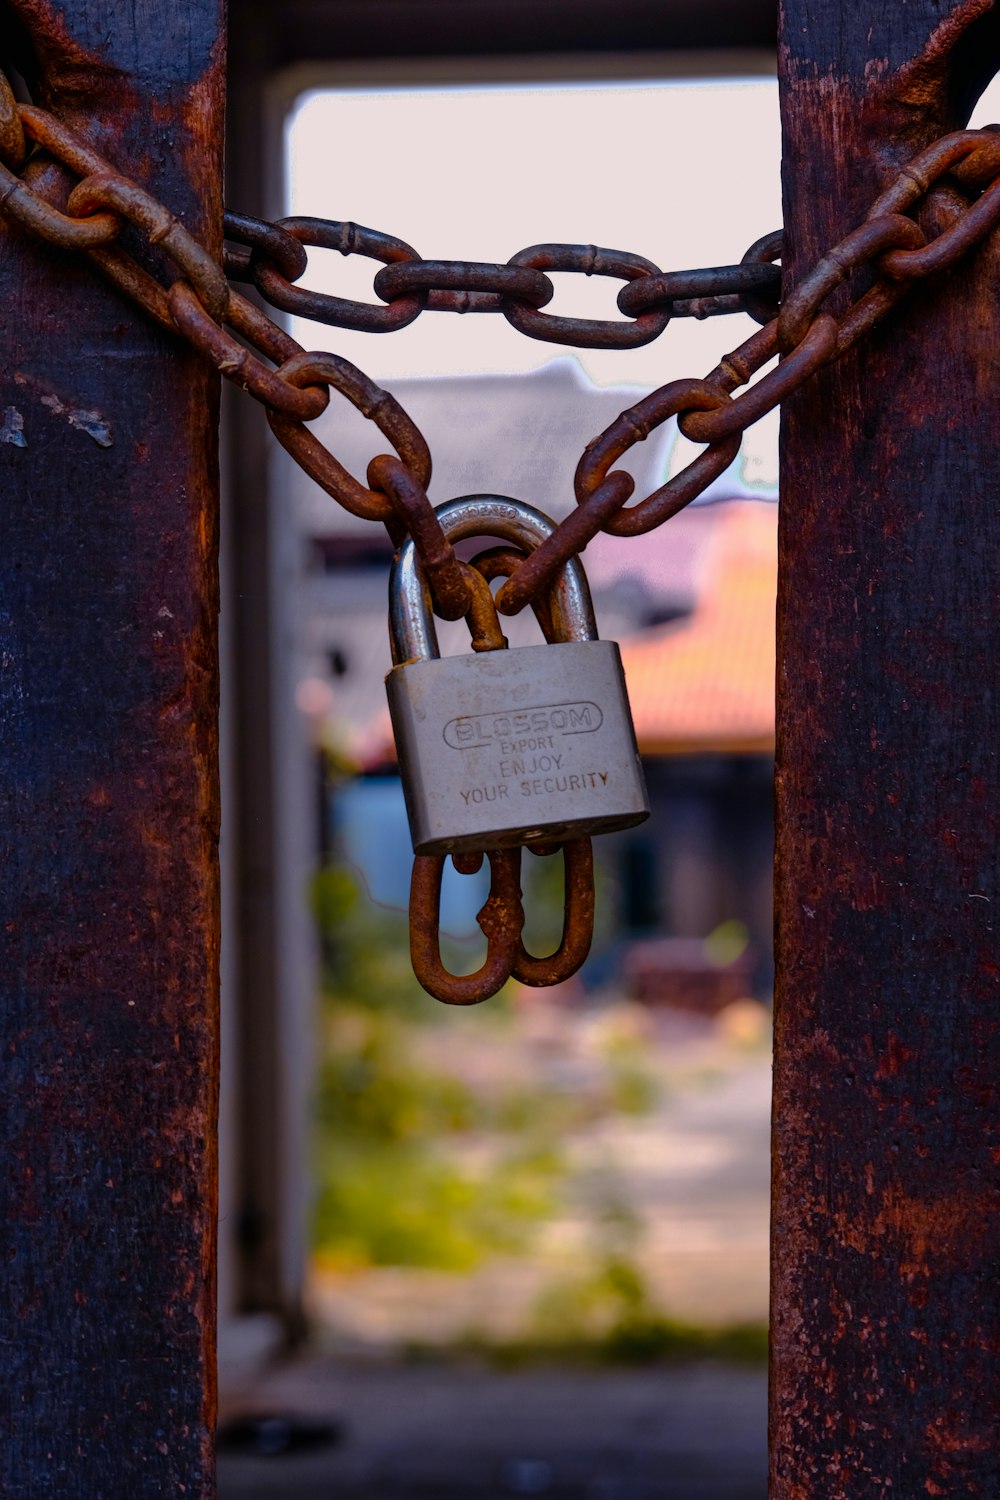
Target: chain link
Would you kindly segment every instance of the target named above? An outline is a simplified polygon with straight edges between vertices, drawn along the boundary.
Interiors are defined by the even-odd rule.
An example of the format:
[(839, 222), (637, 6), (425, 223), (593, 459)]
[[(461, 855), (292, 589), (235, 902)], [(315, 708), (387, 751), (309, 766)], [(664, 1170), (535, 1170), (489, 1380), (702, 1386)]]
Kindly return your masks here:
[[(224, 232), (234, 248), (226, 249), (225, 268), (235, 279), (252, 281), (263, 298), (277, 309), (336, 327), (383, 333), (407, 326), (424, 311), (500, 313), (528, 336), (578, 347), (619, 348), (639, 346), (658, 336), (673, 316), (705, 317), (742, 310), (764, 323), (776, 314), (780, 289), (780, 269), (769, 263), (780, 254), (780, 235), (769, 235), (750, 248), (740, 265), (667, 273), (645, 258), (626, 252), (573, 245), (539, 245), (520, 251), (503, 264), (422, 259), (407, 242), (357, 224), (310, 218), (285, 218), (272, 223), (227, 213)], [(335, 249), (346, 255), (358, 254), (386, 262), (372, 283), (382, 305), (349, 300), (291, 285), (306, 273), (306, 262), (295, 258), (304, 245)], [(545, 270), (623, 278), (627, 283), (618, 296), (618, 309), (632, 321), (565, 318), (539, 312), (554, 298), (554, 287)]]
[[(496, 610), (512, 615), (530, 604), (547, 626), (547, 584), (601, 530), (620, 537), (642, 535), (685, 507), (735, 459), (744, 430), (854, 345), (923, 279), (953, 266), (1000, 223), (1000, 126), (955, 132), (934, 143), (906, 164), (872, 204), (864, 221), (829, 251), (779, 303), (781, 233), (756, 241), (739, 264), (666, 273), (642, 255), (590, 246), (542, 244), (520, 251), (504, 263), (423, 260), (413, 247), (387, 233), (340, 221), (295, 216), (274, 222), (227, 213), (221, 267), (159, 200), (119, 172), (75, 132), (45, 110), (18, 102), (0, 73), (0, 213), (48, 245), (84, 253), (105, 277), (163, 326), (180, 334), (225, 376), (262, 401), (277, 439), (320, 486), (354, 515), (384, 523), (395, 544), (412, 535), (439, 615), (468, 619), (475, 649), (503, 648)], [(357, 368), (335, 354), (309, 352), (231, 285), (247, 282), (276, 309), (337, 327), (391, 333), (427, 312), (498, 313), (529, 337), (586, 348), (636, 348), (660, 336), (674, 317), (746, 312), (762, 326), (702, 379), (673, 380), (626, 409), (584, 449), (573, 480), (576, 507), (537, 549), (492, 548), (469, 566), (458, 561), (427, 496), (432, 457), (422, 434), (397, 401)], [(491, 894), (477, 920), (487, 939), (487, 958), (477, 974), (454, 977), (442, 965), (437, 937), (442, 857), (417, 857), (411, 894), (412, 957), (419, 982), (448, 1003), (473, 1004), (513, 977), (527, 984), (549, 984), (574, 972), (586, 955), (593, 917), (593, 874), (589, 840), (566, 842), (566, 921), (560, 948), (548, 958), (531, 957), (521, 942), (520, 850), (490, 851)], [(366, 485), (350, 475), (307, 426), (328, 404), (333, 389), (372, 421), (396, 451), (371, 460)], [(680, 473), (631, 505), (635, 480), (614, 464), (671, 417), (686, 437), (706, 446)], [(372, 284), (380, 303), (366, 303), (311, 291), (300, 284), (312, 246), (382, 262)], [(617, 320), (572, 318), (544, 311), (555, 294), (548, 271), (621, 279)], [(54, 201), (52, 162), (77, 179), (64, 201)], [(455, 856), (456, 867), (469, 874), (483, 857)], [(482, 580), (505, 576), (494, 603)], [(128, 225), (134, 251), (117, 243)]]
[[(590, 947), (594, 910), (593, 856), (590, 839), (576, 839), (562, 844), (565, 869), (564, 927), (558, 949), (547, 957), (536, 957), (526, 950), (522, 937), (524, 914), (520, 876), (522, 850), (518, 848), (486, 851), (491, 875), (489, 895), (476, 920), (487, 941), (487, 956), (480, 968), (470, 975), (456, 975), (447, 970), (440, 955), (439, 924), (440, 891), (446, 856), (419, 855), (414, 858), (410, 900), (410, 947), (413, 972), (426, 991), (446, 1004), (466, 1006), (491, 998), (511, 977), (530, 987), (547, 987), (573, 976), (585, 959)], [(484, 854), (451, 856), (455, 867), (463, 874), (475, 874), (483, 863)]]

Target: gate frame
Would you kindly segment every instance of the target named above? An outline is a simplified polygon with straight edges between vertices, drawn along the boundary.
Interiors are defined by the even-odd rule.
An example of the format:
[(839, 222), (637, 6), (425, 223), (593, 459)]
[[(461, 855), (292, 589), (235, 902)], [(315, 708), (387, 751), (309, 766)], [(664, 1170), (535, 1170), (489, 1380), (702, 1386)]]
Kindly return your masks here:
[[(1000, 1331), (994, 1270), (1000, 1161), (995, 1079), (1000, 1027), (992, 914), (997, 876), (997, 700), (983, 694), (1000, 658), (1000, 619), (992, 615), (997, 549), (996, 275), (1000, 246), (987, 245), (791, 402), (783, 424), (779, 668), (778, 1008), (776, 1037), (772, 1500), (859, 1500), (863, 1493), (988, 1495), (995, 1479)], [(1, 727), (12, 789), (3, 830), (4, 972), (9, 1029), (10, 1294), (16, 1323), (7, 1372), (16, 1390), (0, 1485), (11, 1497), (62, 1493), (82, 1472), (96, 1493), (214, 1495), (212, 1452), (217, 909), (214, 375), (77, 267), (48, 257), (0, 224), (10, 308), (3, 404), (24, 419), (24, 441), (0, 443), (6, 485), (0, 558), (9, 612)], [(1000, 52), (1000, 28), (987, 0), (921, 0), (862, 13), (784, 0), (781, 57), (790, 274), (852, 224), (888, 170), (959, 118)], [(176, 207), (218, 249), (222, 35), (221, 0), (174, 0), (157, 29), (106, 0), (11, 0), (42, 57), (37, 98), (98, 134), (119, 163)], [(241, 8), (233, 124), (241, 208), (258, 211), (263, 87), (306, 17), (309, 47), (321, 45), (314, 6), (295, 0), (278, 21), (256, 0)], [(409, 5), (384, 0), (405, 52), (445, 39), (452, 54), (531, 49), (535, 4)], [(271, 595), (267, 511), (242, 509), (257, 485), (264, 424), (240, 413), (229, 455), (235, 502), (233, 589)], [(646, 0), (622, 14), (589, 2), (574, 8), (589, 51), (660, 45), (684, 10)], [(333, 56), (383, 44), (369, 5), (348, 0), (329, 10), (325, 42)], [(238, 901), (246, 915), (254, 875), (270, 880), (273, 850), (248, 845), (253, 784), (236, 804)], [(247, 1301), (278, 1296), (292, 1322), (296, 1292), (271, 1267)], [(274, 822), (274, 740), (253, 773)], [(571, 5), (557, 4), (543, 51), (564, 40)], [(697, 22), (719, 35), (720, 11), (699, 6)], [(932, 356), (942, 378), (913, 387)], [(731, 0), (723, 14), (760, 13)]]
[[(1000, 1432), (1000, 1291), (995, 1274), (1000, 1217), (1000, 965), (992, 915), (998, 898), (1000, 699), (990, 689), (1000, 663), (1000, 615), (995, 608), (1000, 550), (1000, 384), (994, 351), (1000, 327), (1000, 242), (996, 234), (946, 274), (922, 284), (874, 333), (796, 394), (782, 412), (779, 542), (775, 1056), (772, 1249), (771, 1500), (860, 1500), (860, 1496), (995, 1495)], [(783, 272), (793, 282), (854, 224), (903, 163), (935, 139), (962, 126), (1000, 59), (1000, 19), (984, 0), (959, 0), (945, 16), (935, 0), (834, 10), (806, 0), (783, 0), (780, 55), (786, 238)], [(948, 188), (922, 211), (929, 233), (949, 222)]]
[[(8, 437), (2, 442), (0, 735), (7, 793), (0, 812), (0, 1002), (4, 1007), (5, 1105), (5, 1440), (0, 1445), (0, 1492), (14, 1500), (74, 1493), (142, 1497), (214, 1493), (215, 1288), (219, 934), (217, 720), (218, 375), (71, 255), (48, 249), (2, 220), (0, 269), (8, 318), (0, 383)], [(165, 201), (215, 253), (220, 250), (225, 45), (223, 0), (164, 0), (159, 26), (145, 8), (88, 0), (10, 0), (4, 19), (5, 63), (19, 68), (34, 96)], [(58, 192), (60, 171), (47, 168), (38, 190)]]

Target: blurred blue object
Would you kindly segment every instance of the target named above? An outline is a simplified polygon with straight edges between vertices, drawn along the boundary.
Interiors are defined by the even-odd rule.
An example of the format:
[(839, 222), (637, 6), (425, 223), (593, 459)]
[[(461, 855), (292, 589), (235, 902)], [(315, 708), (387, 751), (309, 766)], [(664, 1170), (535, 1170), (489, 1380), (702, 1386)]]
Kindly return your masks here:
[[(401, 783), (397, 776), (362, 777), (337, 787), (331, 797), (330, 814), (335, 848), (360, 877), (371, 900), (381, 906), (406, 911), (408, 907), (412, 850)], [(441, 900), (441, 930), (452, 937), (463, 938), (478, 934), (475, 918), (489, 891), (488, 863), (474, 876), (459, 876), (448, 860), (445, 867)]]

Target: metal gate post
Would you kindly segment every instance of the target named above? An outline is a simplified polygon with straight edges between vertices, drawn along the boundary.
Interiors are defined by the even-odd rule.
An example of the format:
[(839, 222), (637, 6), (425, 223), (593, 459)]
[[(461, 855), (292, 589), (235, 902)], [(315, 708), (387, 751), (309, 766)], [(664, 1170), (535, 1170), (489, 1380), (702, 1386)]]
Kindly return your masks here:
[[(216, 376), (105, 286), (85, 262), (47, 249), (0, 224), (0, 270), (5, 321), (0, 399), (0, 752), (0, 998), (4, 1021), (4, 1439), (0, 1446), (0, 1493), (8, 1497), (66, 1495), (112, 1500), (213, 1496), (217, 921)], [(196, 233), (217, 248), (221, 224), (222, 0), (155, 0), (140, 7), (104, 0), (17, 0), (4, 15), (4, 56), (26, 76), (34, 95), (172, 207)]]
[[(776, 1067), (775, 1076), (771, 1500), (996, 1496), (1000, 1466), (1000, 1281), (997, 1276), (1000, 1194), (1000, 951), (997, 940), (1000, 719), (1000, 503), (1000, 248), (995, 239), (944, 277), (924, 283), (876, 334), (793, 398), (783, 416), (780, 556)], [(780, 56), (785, 140), (786, 273), (792, 280), (856, 222), (893, 168), (946, 130), (958, 127), (1000, 58), (999, 31), (990, 0), (963, 3), (784, 0)]]

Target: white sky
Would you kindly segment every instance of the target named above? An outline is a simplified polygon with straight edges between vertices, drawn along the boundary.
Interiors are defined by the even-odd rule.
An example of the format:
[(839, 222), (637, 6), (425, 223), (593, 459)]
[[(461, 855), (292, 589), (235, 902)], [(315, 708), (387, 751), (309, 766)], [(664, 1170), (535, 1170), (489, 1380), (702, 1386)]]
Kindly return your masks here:
[[(780, 225), (780, 142), (776, 83), (770, 78), (740, 80), (442, 88), (345, 89), (304, 94), (290, 116), (287, 130), (288, 212), (353, 221), (402, 237), (427, 258), (504, 261), (518, 250), (539, 241), (584, 242), (641, 253), (665, 270), (735, 262), (755, 239)], [(529, 370), (566, 351), (523, 336), (499, 317), (425, 314), (401, 332), (375, 336), (295, 321), (292, 331), (307, 347), (333, 348), (375, 377)], [(592, 381), (601, 385), (627, 384), (649, 389), (681, 376), (702, 376), (754, 329), (748, 317), (677, 320), (651, 345), (632, 351), (574, 351)], [(309, 286), (370, 301), (377, 262), (315, 250), (310, 252)], [(555, 275), (556, 295), (546, 311), (616, 317), (617, 280)], [(744, 445), (744, 479), (772, 486), (777, 474), (777, 413), (748, 432)], [(1000, 85), (992, 84), (975, 112), (975, 125), (1000, 115)], [(698, 449), (680, 439), (671, 467), (677, 467)]]
[[(407, 240), (426, 258), (504, 261), (517, 251), (539, 241), (593, 243), (640, 253), (666, 270), (738, 261), (751, 242), (780, 225), (779, 138), (776, 86), (772, 79), (745, 80), (328, 91), (305, 94), (290, 117), (287, 134), (289, 213), (351, 220)], [(292, 332), (308, 347), (332, 348), (376, 377), (530, 370), (568, 351), (518, 334), (501, 316), (423, 315), (400, 333), (371, 335), (295, 321)], [(701, 376), (755, 328), (748, 317), (677, 321), (654, 343), (633, 351), (572, 351), (595, 384), (652, 388), (684, 375)], [(375, 261), (311, 250), (309, 286), (371, 301)], [(621, 281), (555, 274), (556, 295), (546, 311), (614, 318)], [(747, 481), (775, 483), (777, 418), (760, 423), (748, 443)], [(674, 465), (700, 450), (679, 440)]]

